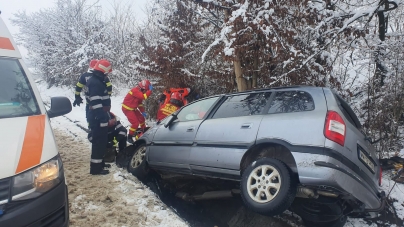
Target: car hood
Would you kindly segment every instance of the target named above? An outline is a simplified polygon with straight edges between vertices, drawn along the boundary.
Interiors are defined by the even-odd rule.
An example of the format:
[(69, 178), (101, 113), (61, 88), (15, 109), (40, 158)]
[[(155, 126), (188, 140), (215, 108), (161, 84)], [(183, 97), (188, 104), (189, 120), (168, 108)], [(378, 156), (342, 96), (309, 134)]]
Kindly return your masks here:
[(37, 115), (35, 116), (11, 118), (0, 119), (0, 179), (10, 177), (29, 169), (47, 161), (56, 156), (58, 153), (52, 130), (50, 126), (49, 121), (46, 115)]

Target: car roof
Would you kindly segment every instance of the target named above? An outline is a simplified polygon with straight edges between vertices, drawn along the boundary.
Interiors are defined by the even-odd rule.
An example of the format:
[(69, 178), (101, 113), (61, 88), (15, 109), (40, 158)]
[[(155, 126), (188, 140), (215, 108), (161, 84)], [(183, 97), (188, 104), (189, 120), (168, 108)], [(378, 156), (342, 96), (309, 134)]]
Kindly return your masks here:
[(263, 88), (251, 90), (249, 90), (241, 92), (225, 93), (208, 96), (202, 98), (194, 101), (188, 104), (194, 103), (194, 102), (210, 98), (217, 97), (232, 95), (244, 94), (248, 94), (261, 92), (277, 90), (285, 90), (299, 88), (321, 89), (326, 88), (327, 87), (320, 87), (305, 85), (297, 85), (295, 86), (287, 86), (279, 87)]
[(262, 92), (274, 90), (285, 90), (299, 88), (309, 88), (313, 89), (319, 88), (317, 89), (321, 89), (324, 87), (320, 87), (305, 85), (297, 85), (293, 86), (289, 86), (275, 87), (265, 88), (255, 89), (241, 92), (225, 93), (220, 95), (231, 95), (242, 94), (246, 94), (258, 92)]
[(12, 36), (4, 22), (2, 18), (0, 16), (0, 57), (4, 57), (17, 58), (21, 59), (22, 57)]

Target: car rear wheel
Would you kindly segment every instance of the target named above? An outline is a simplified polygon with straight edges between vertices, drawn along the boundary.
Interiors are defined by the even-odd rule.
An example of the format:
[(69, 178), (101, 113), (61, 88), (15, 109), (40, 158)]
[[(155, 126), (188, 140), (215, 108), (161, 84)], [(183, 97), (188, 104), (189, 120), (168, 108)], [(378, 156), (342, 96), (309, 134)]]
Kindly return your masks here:
[[(294, 202), (290, 208), (290, 210), (300, 216), (308, 226), (319, 227), (324, 227), (322, 226), (330, 227), (339, 226), (338, 223), (342, 223), (341, 227), (347, 221), (342, 218), (345, 217), (344, 212), (345, 207), (343, 206), (343, 202), (337, 198), (334, 198), (321, 196), (316, 199), (298, 198), (295, 199)], [(314, 223), (317, 225), (310, 225)]]
[(127, 167), (129, 172), (136, 177), (141, 180), (145, 178), (148, 174), (149, 170), (145, 157), (146, 157), (146, 145), (142, 144), (143, 145), (138, 146), (133, 154), (133, 155), (130, 160)]
[(336, 220), (329, 222), (315, 222), (303, 219), (305, 226), (310, 227), (342, 227), (346, 224), (347, 220), (347, 216), (342, 216)]
[(289, 170), (285, 164), (278, 160), (269, 158), (261, 158), (249, 165), (242, 174), (241, 185), (241, 194), (244, 204), (250, 209), (261, 214), (271, 216), (277, 215), (283, 213), (292, 203), (296, 194), (296, 183), (291, 172)]

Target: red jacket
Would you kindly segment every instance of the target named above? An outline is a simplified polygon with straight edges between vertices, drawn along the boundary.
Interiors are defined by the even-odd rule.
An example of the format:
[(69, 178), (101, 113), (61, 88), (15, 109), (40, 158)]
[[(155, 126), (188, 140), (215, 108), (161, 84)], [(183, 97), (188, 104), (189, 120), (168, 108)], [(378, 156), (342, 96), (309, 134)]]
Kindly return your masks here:
[(146, 93), (142, 93), (139, 87), (137, 86), (133, 88), (132, 88), (125, 97), (122, 104), (122, 108), (129, 110), (136, 110), (138, 107), (139, 111), (143, 112), (145, 111), (142, 101), (147, 99), (152, 93), (149, 89)]
[(170, 88), (167, 92), (167, 90), (162, 93), (165, 95), (165, 99), (161, 106), (165, 104), (169, 103), (169, 102), (171, 98), (171, 94), (175, 92), (179, 92), (182, 95), (183, 99), (183, 104), (186, 105), (188, 104), (188, 102), (186, 98), (187, 95), (188, 97), (190, 90), (190, 88)]
[(160, 121), (166, 117), (170, 115), (179, 109), (180, 107), (177, 106), (170, 103), (167, 103), (162, 105), (157, 114), (157, 121)]

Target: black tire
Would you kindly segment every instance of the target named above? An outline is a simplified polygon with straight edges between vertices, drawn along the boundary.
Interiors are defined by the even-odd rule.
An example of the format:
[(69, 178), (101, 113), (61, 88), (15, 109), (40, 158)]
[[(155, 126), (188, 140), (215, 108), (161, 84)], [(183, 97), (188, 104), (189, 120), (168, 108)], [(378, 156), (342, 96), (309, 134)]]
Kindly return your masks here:
[[(242, 178), (240, 184), (241, 192), (241, 196), (244, 203), (250, 210), (264, 215), (271, 216), (278, 215), (284, 212), (292, 203), (296, 195), (297, 183), (291, 172), (285, 164), (279, 160), (268, 158), (261, 158), (249, 165), (242, 174)], [(260, 168), (265, 166), (273, 168), (269, 174), (274, 173), (278, 177), (267, 178), (262, 181), (263, 177), (267, 177), (268, 172), (263, 176), (261, 171), (261, 175), (258, 175)], [(248, 189), (253, 183), (259, 187), (260, 187), (261, 193), (259, 197), (252, 198), (254, 194), (258, 195), (258, 187), (255, 194), (255, 189)], [(257, 181), (251, 174), (254, 172), (257, 173), (258, 179)], [(267, 184), (279, 185), (279, 190)], [(273, 196), (273, 199), (268, 197)], [(261, 191), (265, 188), (264, 192)]]
[(116, 165), (120, 168), (127, 168), (128, 166), (128, 164), (133, 155), (136, 150), (137, 146), (135, 145), (130, 145), (126, 147), (126, 148), (119, 152), (116, 158)]
[[(130, 159), (128, 163), (127, 170), (140, 180), (144, 179), (148, 176), (149, 170), (146, 160), (145, 156), (146, 154), (146, 144), (142, 144), (138, 146)], [(143, 153), (142, 158), (139, 156), (141, 156), (139, 152)]]
[(300, 198), (296, 198), (290, 208), (290, 210), (300, 216), (303, 220), (308, 220), (314, 223), (329, 223), (334, 221), (343, 216), (344, 216), (344, 208), (343, 203), (340, 199), (328, 197), (320, 196), (316, 199)]
[(334, 221), (328, 222), (314, 222), (307, 220), (303, 219), (305, 226), (310, 227), (342, 227), (346, 224), (347, 220), (347, 216), (341, 216), (340, 218)]

